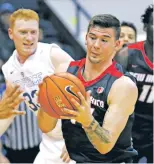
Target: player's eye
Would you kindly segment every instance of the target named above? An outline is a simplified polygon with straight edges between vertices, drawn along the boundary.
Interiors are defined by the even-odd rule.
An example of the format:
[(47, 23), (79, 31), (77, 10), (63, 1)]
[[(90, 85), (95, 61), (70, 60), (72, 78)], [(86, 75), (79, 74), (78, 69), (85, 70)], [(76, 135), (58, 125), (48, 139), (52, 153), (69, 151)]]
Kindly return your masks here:
[(107, 43), (108, 41), (109, 40), (102, 39), (102, 43), (103, 42)]
[(97, 39), (95, 37), (91, 36), (89, 37), (93, 40)]
[(26, 31), (21, 31), (19, 32), (23, 35), (27, 33)]
[(32, 31), (31, 34), (36, 34), (36, 31)]

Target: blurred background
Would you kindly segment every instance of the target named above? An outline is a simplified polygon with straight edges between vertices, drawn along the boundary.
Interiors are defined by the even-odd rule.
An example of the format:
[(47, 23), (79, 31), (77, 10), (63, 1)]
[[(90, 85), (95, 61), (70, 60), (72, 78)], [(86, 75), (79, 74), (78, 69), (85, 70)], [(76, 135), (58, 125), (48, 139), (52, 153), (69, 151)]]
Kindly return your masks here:
[[(85, 47), (84, 40), (89, 20), (91, 17), (97, 14), (112, 14), (116, 16), (121, 22), (124, 21), (133, 23), (136, 27), (137, 31), (137, 41), (144, 40), (145, 38), (145, 34), (143, 30), (143, 26), (141, 22), (140, 18), (144, 11), (147, 6), (152, 3), (152, 0), (141, 1), (139, 0), (80, 0), (23, 0), (0, 0), (0, 18), (5, 13), (10, 12), (10, 13), (14, 10), (20, 8), (30, 8), (34, 10), (39, 14), (40, 18), (40, 41), (49, 43), (53, 42), (58, 44), (66, 51), (76, 60), (80, 59), (80, 58), (85, 56)], [(8, 22), (4, 20), (8, 18), (3, 16), (2, 20), (4, 24)], [(9, 56), (4, 54), (3, 54), (4, 61)], [(12, 53), (11, 45), (10, 47)]]

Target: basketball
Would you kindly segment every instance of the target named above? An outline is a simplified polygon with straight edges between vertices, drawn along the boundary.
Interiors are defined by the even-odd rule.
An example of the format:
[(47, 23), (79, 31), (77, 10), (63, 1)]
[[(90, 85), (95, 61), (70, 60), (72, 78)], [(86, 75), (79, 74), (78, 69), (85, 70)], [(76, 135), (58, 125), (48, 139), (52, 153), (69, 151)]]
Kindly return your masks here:
[(75, 109), (71, 100), (73, 98), (80, 103), (80, 99), (78, 97), (77, 92), (81, 92), (84, 97), (86, 97), (86, 93), (85, 88), (81, 81), (75, 76), (69, 73), (58, 73), (44, 78), (43, 81), (39, 87), (38, 100), (44, 112), (45, 112), (51, 116), (56, 118), (60, 118), (61, 115), (65, 115), (62, 110), (62, 108), (66, 107), (67, 108), (73, 110)]

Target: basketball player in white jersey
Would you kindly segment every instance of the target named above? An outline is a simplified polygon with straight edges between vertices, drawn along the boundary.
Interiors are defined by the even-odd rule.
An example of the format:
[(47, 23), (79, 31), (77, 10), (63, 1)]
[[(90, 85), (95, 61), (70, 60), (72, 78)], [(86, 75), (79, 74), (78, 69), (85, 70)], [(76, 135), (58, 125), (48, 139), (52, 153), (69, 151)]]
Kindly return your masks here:
[[(6, 63), (2, 68), (6, 80), (7, 80), (20, 86), (20, 88), (24, 91), (23, 96), (27, 105), (28, 105), (31, 110), (37, 114), (39, 113), (38, 120), (40, 117), (44, 117), (47, 119), (44, 119), (46, 126), (48, 123), (48, 118), (50, 121), (50, 117), (46, 114), (42, 112), (39, 112), (40, 105), (38, 104), (37, 99), (38, 86), (42, 81), (43, 78), (56, 72), (56, 70), (61, 64), (68, 63), (73, 60), (70, 56), (59, 47), (55, 44), (38, 43), (39, 31), (39, 18), (36, 12), (32, 10), (26, 9), (19, 9), (12, 14), (10, 18), (10, 27), (8, 31), (9, 32), (9, 36), (14, 42), (16, 49), (12, 55)], [(61, 130), (61, 121), (59, 120), (58, 124), (54, 129), (54, 131), (44, 134), (50, 130), (44, 128), (44, 132), (42, 142), (40, 145), (40, 151), (34, 162), (36, 164), (54, 164), (67, 162), (68, 163), (75, 163), (75, 161), (70, 160), (69, 156), (66, 150)]]

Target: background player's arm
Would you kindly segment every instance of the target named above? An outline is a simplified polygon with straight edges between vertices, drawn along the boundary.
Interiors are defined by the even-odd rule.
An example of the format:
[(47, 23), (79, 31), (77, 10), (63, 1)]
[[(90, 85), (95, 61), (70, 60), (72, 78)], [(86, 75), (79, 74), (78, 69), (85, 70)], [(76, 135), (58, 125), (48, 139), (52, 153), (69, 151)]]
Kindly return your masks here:
[[(41, 132), (47, 133), (53, 130), (55, 127), (57, 123), (57, 119), (50, 116), (42, 110), (40, 108), (37, 115), (39, 128), (43, 131)], [(62, 63), (64, 64), (60, 64), (58, 68), (57, 66), (55, 73), (62, 72), (66, 72), (69, 63)]]
[(0, 101), (0, 136), (2, 135), (11, 123), (13, 120), (16, 114), (17, 115), (22, 115), (26, 113), (24, 111), (20, 111), (16, 110), (18, 107), (18, 106), (23, 100), (20, 96), (20, 94), (23, 92), (19, 90), (19, 86), (14, 86), (14, 88), (11, 84), (7, 83), (7, 85), (6, 90), (1, 100)]
[(127, 69), (128, 63), (128, 47), (125, 47), (119, 51), (115, 56), (115, 60), (120, 64), (126, 69)]
[(115, 81), (110, 91), (108, 98), (108, 103), (109, 107), (104, 118), (103, 124), (102, 127), (98, 124), (96, 120), (93, 120), (93, 125), (91, 125), (95, 128), (94, 130), (85, 128), (85, 131), (88, 137), (91, 142), (100, 153), (105, 154), (112, 150), (118, 138), (125, 127), (129, 117), (133, 112), (135, 103), (136, 103), (138, 92), (137, 88), (134, 82), (133, 82), (127, 77), (124, 76), (119, 79)]
[(55, 72), (64, 72), (67, 70), (64, 70), (60, 69), (62, 70), (59, 69), (60, 65), (66, 64), (68, 69), (68, 65), (69, 65), (72, 60), (73, 62), (73, 58), (68, 54), (60, 48), (58, 47), (52, 47), (51, 52), (51, 60), (55, 68)]
[[(55, 67), (55, 73), (64, 72), (66, 72), (69, 65), (72, 60), (73, 62), (73, 59), (65, 52), (61, 49), (56, 47), (52, 49), (52, 57), (51, 59)], [(47, 133), (53, 130), (55, 127), (57, 123), (57, 119), (52, 117), (47, 114), (42, 110), (40, 109), (38, 112), (37, 119), (38, 117), (38, 122), (39, 128), (43, 131), (41, 132)]]
[(58, 119), (54, 118), (50, 116), (41, 109), (40, 108), (37, 115), (38, 121), (38, 123), (39, 127), (43, 133), (47, 133), (53, 130), (55, 127), (57, 123)]

